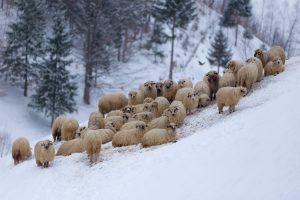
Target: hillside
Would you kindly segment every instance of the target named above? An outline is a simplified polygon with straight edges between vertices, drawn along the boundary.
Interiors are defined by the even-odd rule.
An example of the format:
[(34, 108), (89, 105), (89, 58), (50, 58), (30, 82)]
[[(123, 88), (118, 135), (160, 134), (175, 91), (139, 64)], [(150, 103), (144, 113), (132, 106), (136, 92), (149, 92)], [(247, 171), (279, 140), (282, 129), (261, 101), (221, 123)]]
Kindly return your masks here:
[[(123, 148), (111, 148), (110, 143), (103, 147), (101, 153), (101, 162), (91, 167), (88, 166), (87, 154), (77, 154), (67, 157), (57, 157), (49, 169), (43, 169), (36, 167), (34, 158), (15, 167), (10, 155), (0, 159), (0, 189), (1, 199), (7, 200), (20, 198), (25, 199), (133, 199), (228, 199), (263, 199), (267, 200), (286, 199), (300, 199), (300, 167), (300, 138), (298, 130), (300, 108), (298, 102), (300, 87), (296, 87), (300, 76), (300, 57), (287, 60), (286, 70), (283, 74), (266, 78), (256, 85), (251, 93), (241, 100), (235, 113), (229, 115), (227, 110), (223, 115), (217, 114), (216, 106), (212, 105), (204, 110), (198, 111), (189, 116), (178, 132), (180, 139), (175, 143), (147, 149), (142, 149), (138, 146)], [(32, 141), (32, 146), (36, 143)]]

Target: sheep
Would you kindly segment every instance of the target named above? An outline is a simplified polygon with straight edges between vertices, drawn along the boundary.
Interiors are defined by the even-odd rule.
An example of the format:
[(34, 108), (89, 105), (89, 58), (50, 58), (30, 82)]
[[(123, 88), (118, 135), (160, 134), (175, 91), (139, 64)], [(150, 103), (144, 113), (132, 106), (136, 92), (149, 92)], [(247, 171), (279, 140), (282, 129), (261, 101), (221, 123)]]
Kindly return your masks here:
[(260, 59), (259, 59), (255, 57), (250, 57), (252, 58), (248, 58), (246, 61), (246, 63), (254, 63), (257, 67), (258, 70), (257, 79), (256, 81), (258, 82), (262, 80), (263, 74), (264, 72), (263, 65)]
[(79, 127), (79, 125), (76, 119), (72, 118), (68, 118), (70, 119), (66, 119), (63, 121), (61, 135), (63, 140), (67, 141), (75, 138), (76, 134), (76, 131)]
[(113, 110), (116, 110), (121, 109), (127, 105), (128, 104), (128, 100), (126, 96), (124, 94), (120, 93), (112, 93), (108, 94), (101, 96), (98, 102), (98, 106), (99, 112), (103, 113), (101, 114), (106, 114)]
[(145, 123), (144, 121), (136, 120), (135, 121), (131, 121), (126, 123), (122, 126), (120, 130), (127, 130), (132, 129), (136, 127), (136, 125), (142, 124), (146, 124)]
[(205, 107), (209, 105), (210, 101), (210, 97), (206, 94), (200, 94), (199, 96), (199, 100), (198, 107)]
[(112, 141), (112, 139), (116, 132), (116, 130), (113, 124), (114, 123), (107, 123), (105, 127), (105, 129), (100, 129), (98, 130), (101, 136), (102, 144), (105, 144), (111, 141)]
[(30, 145), (28, 140), (24, 137), (21, 137), (17, 139), (13, 142), (12, 149), (12, 156), (15, 165), (19, 163), (21, 161), (23, 161), (31, 157), (32, 154), (31, 151)]
[(57, 156), (61, 155), (64, 156), (68, 156), (74, 153), (80, 153), (84, 152), (83, 142), (82, 138), (79, 137), (65, 142), (60, 146), (56, 154)]
[(136, 120), (142, 121), (146, 123), (149, 123), (153, 118), (154, 120), (154, 114), (151, 112), (146, 112), (148, 111), (144, 112), (138, 113), (133, 116)]
[(149, 112), (153, 113), (154, 117), (158, 117), (160, 116), (158, 112), (158, 102), (152, 102), (150, 103), (144, 103), (143, 113), (144, 112)]
[(150, 103), (154, 101), (155, 100), (150, 97), (148, 97), (144, 99), (143, 104), (148, 103)]
[(193, 109), (197, 108), (199, 102), (199, 98), (197, 94), (193, 88), (190, 88), (186, 87), (178, 90), (175, 97), (175, 100), (180, 101), (182, 102), (186, 110), (186, 113), (190, 113)]
[[(137, 105), (136, 105), (132, 106), (134, 105), (129, 105), (125, 106), (122, 110), (123, 114), (129, 114), (127, 115), (131, 116), (137, 112), (137, 110), (138, 105), (142, 105), (144, 104), (139, 104)], [(144, 106), (140, 106), (140, 108), (138, 108), (138, 109), (142, 111), (143, 107)]]
[(231, 87), (235, 87), (236, 85), (236, 79), (234, 75), (232, 70), (230, 69), (225, 69), (224, 72), (223, 76), (220, 79), (219, 84), (219, 88), (230, 86)]
[(168, 109), (164, 111), (165, 115), (167, 115), (169, 118), (170, 123), (174, 123), (178, 126), (180, 126), (183, 122), (186, 116), (186, 110), (184, 106), (181, 101), (174, 100), (176, 101), (173, 101)]
[(166, 80), (165, 82), (164, 80), (163, 92), (163, 96), (167, 99), (168, 99), (169, 102), (172, 102), (175, 98), (177, 92), (178, 86), (179, 85), (175, 82), (171, 80)]
[(220, 76), (217, 71), (212, 70), (205, 74), (204, 78), (203, 79), (208, 85), (210, 89), (210, 96), (211, 100), (215, 99), (216, 98), (215, 96), (217, 91), (219, 87), (219, 82)]
[(255, 50), (254, 57), (256, 57), (260, 59), (263, 65), (264, 68), (269, 61), (273, 61), (276, 56), (280, 57), (284, 65), (285, 63), (286, 57), (285, 52), (283, 48), (279, 46), (274, 46), (268, 51), (264, 51), (261, 49), (259, 49)]
[(52, 125), (52, 134), (54, 142), (56, 141), (60, 141), (61, 139), (61, 130), (63, 122), (65, 119), (65, 117), (64, 116), (61, 116), (57, 117), (54, 121)]
[(165, 115), (162, 116), (157, 118), (156, 118), (152, 120), (148, 123), (148, 128), (149, 130), (157, 128), (167, 128), (167, 127), (169, 123), (169, 117)]
[(54, 160), (55, 156), (55, 150), (53, 146), (53, 143), (49, 140), (43, 140), (45, 141), (40, 141), (36, 144), (34, 149), (36, 162), (37, 166), (41, 166), (45, 168), (46, 168), (49, 166), (49, 162)]
[(129, 118), (128, 114), (124, 114), (121, 116), (113, 116), (105, 118), (105, 124), (107, 124), (109, 122), (113, 122), (115, 126), (115, 128), (117, 131), (121, 129), (119, 128), (121, 128), (123, 124), (127, 122)]
[(244, 87), (224, 87), (219, 89), (216, 95), (217, 101), (218, 110), (220, 114), (223, 112), (223, 107), (225, 106), (229, 106), (229, 110), (231, 114), (233, 112), (235, 111), (235, 107), (239, 101), (241, 97), (246, 95), (247, 93), (247, 89)]
[(237, 78), (237, 74), (240, 69), (243, 65), (244, 64), (240, 61), (235, 60), (232, 60), (228, 61), (225, 68), (230, 69), (232, 70), (235, 77), (236, 78)]
[(122, 116), (124, 112), (123, 111), (124, 107), (122, 110), (113, 110), (106, 114), (106, 117), (117, 116)]
[(257, 78), (258, 71), (257, 66), (253, 63), (247, 63), (239, 70), (237, 80), (237, 85), (239, 86), (246, 87), (248, 91), (252, 88), (252, 85), (256, 82)]
[(284, 71), (285, 69), (285, 68), (281, 59), (279, 58), (281, 57), (276, 57), (272, 60), (274, 61), (270, 61), (266, 64), (265, 69), (265, 76), (271, 75), (275, 75), (275, 76), (280, 73)]
[(113, 146), (116, 147), (132, 145), (135, 145), (141, 143), (141, 141), (144, 135), (147, 130), (146, 124), (145, 123), (141, 123), (137, 125), (136, 126), (136, 127), (132, 129), (127, 130), (123, 130), (116, 133), (113, 138), (112, 143)]
[(209, 85), (207, 82), (202, 80), (203, 81), (199, 81), (195, 84), (194, 89), (199, 96), (202, 94), (207, 94), (209, 97), (211, 94), (211, 93)]
[(90, 164), (95, 163), (96, 163), (99, 157), (99, 156), (101, 149), (102, 140), (101, 139), (101, 134), (96, 130), (88, 130), (84, 136), (83, 139), (83, 146), (85, 151), (87, 152), (89, 160), (90, 160)]
[(135, 105), (143, 103), (144, 96), (141, 90), (131, 90), (128, 94), (128, 105)]
[(143, 147), (147, 147), (154, 146), (176, 141), (176, 125), (172, 123), (165, 129), (153, 129), (145, 133), (142, 139), (142, 145)]
[(163, 86), (164, 86), (163, 82), (156, 82), (157, 93), (157, 97), (162, 96), (163, 96)]
[(191, 80), (189, 79), (180, 79), (178, 82), (178, 89), (180, 89), (186, 87), (193, 88), (193, 84)]
[(162, 115), (164, 110), (168, 108), (170, 105), (169, 100), (162, 96), (160, 97), (158, 97), (153, 101), (158, 103), (158, 111), (156, 117), (160, 116)]
[(139, 89), (140, 89), (144, 97), (144, 98), (151, 97), (153, 99), (155, 99), (157, 97), (157, 93), (156, 84), (154, 81), (149, 81), (145, 82), (145, 83), (141, 85)]
[(92, 112), (89, 117), (88, 124), (88, 128), (93, 129), (99, 129), (104, 128), (104, 119), (102, 113), (98, 112)]

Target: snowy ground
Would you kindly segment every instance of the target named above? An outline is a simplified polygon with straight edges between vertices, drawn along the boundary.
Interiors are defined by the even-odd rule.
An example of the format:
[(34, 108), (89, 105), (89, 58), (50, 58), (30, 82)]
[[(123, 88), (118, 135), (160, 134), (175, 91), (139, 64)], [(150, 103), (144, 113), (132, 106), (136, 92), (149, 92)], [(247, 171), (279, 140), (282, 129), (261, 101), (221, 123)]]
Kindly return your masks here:
[(141, 149), (138, 145), (125, 148), (112, 148), (110, 143), (103, 147), (101, 153), (101, 162), (91, 167), (89, 166), (86, 153), (78, 154), (67, 157), (56, 157), (50, 168), (44, 169), (36, 167), (34, 159), (27, 161), (15, 166), (10, 156), (0, 158), (0, 192), (2, 200), (23, 199), (151, 199), (202, 199), (213, 200), (254, 199), (275, 200), (300, 198), (300, 137), (298, 133), (300, 108), (298, 102), (300, 91), (298, 84), (300, 76), (300, 57), (291, 59), (287, 63), (286, 72), (275, 77), (269, 77), (258, 83), (250, 94), (241, 100), (235, 113), (229, 115), (227, 109), (223, 115), (217, 114), (216, 106), (212, 105), (187, 117), (183, 126), (178, 130), (179, 138), (178, 142), (148, 149)]

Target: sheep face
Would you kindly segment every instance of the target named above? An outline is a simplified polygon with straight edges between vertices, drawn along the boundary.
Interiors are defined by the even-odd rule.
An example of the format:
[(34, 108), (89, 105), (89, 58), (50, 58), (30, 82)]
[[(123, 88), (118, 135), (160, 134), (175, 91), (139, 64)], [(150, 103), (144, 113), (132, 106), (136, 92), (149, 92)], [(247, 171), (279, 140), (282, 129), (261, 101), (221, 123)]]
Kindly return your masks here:
[(155, 88), (156, 88), (156, 83), (153, 81), (146, 81), (148, 82), (144, 83), (144, 87), (148, 89), (147, 90), (151, 91), (152, 90)]
[(219, 78), (218, 74), (219, 73), (213, 70), (211, 71), (210, 71), (205, 75), (208, 77), (208, 81), (211, 82), (219, 81), (218, 80)]
[(164, 84), (161, 82), (157, 82), (156, 85), (157, 91), (161, 92), (163, 88)]
[(171, 80), (166, 80), (164, 83), (164, 88), (168, 90), (173, 86), (174, 82)]
[(193, 93), (189, 92), (187, 96), (187, 98), (193, 101), (196, 101), (197, 99), (197, 93)]
[(130, 91), (128, 94), (129, 97), (133, 99), (135, 99), (137, 95), (137, 91)]
[(53, 145), (53, 143), (49, 140), (44, 141), (41, 145), (42, 147), (46, 152), (49, 148), (49, 147)]
[(87, 130), (87, 129), (84, 125), (83, 127), (79, 127), (76, 131), (76, 133), (75, 137), (77, 138), (82, 136), (83, 132)]
[(152, 102), (150, 103), (146, 103), (144, 106), (143, 111), (153, 112), (153, 113), (158, 111), (158, 103), (156, 102)]
[(178, 83), (179, 88), (181, 88), (185, 87), (186, 80), (179, 80)]
[(209, 105), (210, 101), (210, 99), (208, 95), (201, 95), (199, 98), (199, 107), (207, 107), (205, 106)]
[(146, 124), (141, 122), (142, 123), (140, 123), (136, 125), (136, 129), (139, 129), (141, 131), (145, 131), (147, 127), (147, 125)]
[(169, 109), (169, 111), (170, 115), (175, 116), (176, 116), (177, 112), (178, 114), (179, 108), (176, 106), (175, 106)]
[(131, 114), (131, 115), (135, 113), (136, 112), (136, 108), (132, 106), (125, 106), (122, 110), (123, 113), (127, 114)]
[(256, 57), (260, 59), (261, 60), (263, 60), (263, 50), (259, 49), (257, 49), (256, 51), (255, 49), (254, 57)]
[(172, 129), (173, 131), (176, 130), (176, 124), (172, 123), (171, 123), (166, 127)]
[(233, 61), (228, 61), (225, 67), (225, 68), (230, 69), (232, 68), (234, 64)]
[(241, 96), (246, 96), (247, 93), (247, 89), (244, 87), (240, 87), (240, 90)]
[(123, 123), (126, 123), (127, 122), (129, 118), (129, 114), (128, 113), (124, 113), (122, 116), (123, 120)]
[(105, 124), (105, 129), (109, 129), (113, 131), (115, 134), (116, 130), (116, 126), (114, 122), (109, 122)]
[(283, 65), (283, 63), (280, 57), (276, 56), (273, 60), (272, 63), (273, 61), (274, 66)]

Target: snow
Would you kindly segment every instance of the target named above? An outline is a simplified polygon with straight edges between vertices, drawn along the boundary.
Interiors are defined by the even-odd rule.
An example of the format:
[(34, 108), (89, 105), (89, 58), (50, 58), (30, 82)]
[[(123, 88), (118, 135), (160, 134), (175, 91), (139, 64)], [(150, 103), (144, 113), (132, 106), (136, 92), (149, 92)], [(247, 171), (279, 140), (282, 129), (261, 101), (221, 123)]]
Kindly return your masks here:
[[(247, 199), (263, 199), (267, 200), (286, 199), (300, 199), (300, 145), (300, 137), (298, 133), (300, 108), (298, 102), (300, 91), (298, 84), (300, 73), (300, 57), (287, 60), (285, 72), (277, 76), (267, 77), (255, 86), (252, 92), (240, 101), (235, 113), (229, 114), (227, 108), (221, 116), (218, 112), (215, 104), (194, 113), (186, 118), (185, 123), (178, 131), (179, 139), (177, 143), (168, 144), (146, 149), (136, 146), (117, 148), (112, 148), (110, 144), (103, 145), (101, 153), (101, 162), (89, 167), (86, 153), (77, 154), (67, 157), (58, 156), (47, 170), (37, 167), (33, 158), (14, 167), (10, 154), (0, 159), (0, 192), (2, 200), (20, 199), (74, 199), (192, 199), (222, 200)], [(32, 148), (36, 141), (31, 142)], [(55, 144), (57, 149), (59, 144)]]

